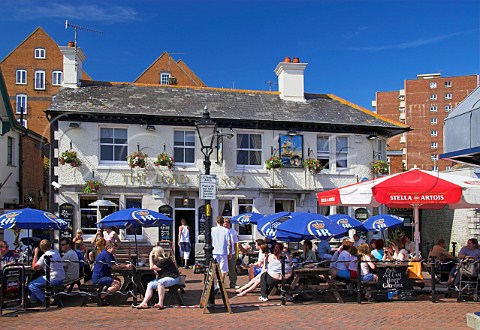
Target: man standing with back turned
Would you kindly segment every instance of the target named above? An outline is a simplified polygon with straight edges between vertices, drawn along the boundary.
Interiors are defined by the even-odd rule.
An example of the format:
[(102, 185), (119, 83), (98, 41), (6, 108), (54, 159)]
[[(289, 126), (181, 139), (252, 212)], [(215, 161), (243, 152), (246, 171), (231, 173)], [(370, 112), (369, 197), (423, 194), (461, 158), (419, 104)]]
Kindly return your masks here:
[(213, 250), (213, 257), (219, 264), (222, 275), (222, 282), (224, 282), (225, 276), (228, 272), (228, 260), (232, 258), (231, 249), (231, 241), (229, 232), (227, 228), (223, 227), (224, 217), (218, 216), (216, 221), (217, 225), (211, 229), (212, 242)]

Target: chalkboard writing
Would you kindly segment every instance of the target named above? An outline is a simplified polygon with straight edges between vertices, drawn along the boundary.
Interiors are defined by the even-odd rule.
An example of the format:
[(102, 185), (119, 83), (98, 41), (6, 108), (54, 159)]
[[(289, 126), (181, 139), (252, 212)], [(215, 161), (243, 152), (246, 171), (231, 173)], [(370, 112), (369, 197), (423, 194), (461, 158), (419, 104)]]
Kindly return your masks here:
[[(157, 238), (161, 241), (165, 240), (166, 241), (172, 241), (172, 226), (169, 224), (162, 224), (159, 228), (159, 238)], [(159, 207), (158, 212), (163, 214), (171, 218), (172, 218), (173, 214), (173, 209), (171, 206), (167, 205), (163, 205)]]
[(60, 230), (60, 240), (65, 239), (72, 239), (73, 237), (73, 225), (74, 207), (72, 204), (68, 203), (64, 203), (59, 206), (59, 217), (66, 221), (68, 223), (68, 227), (64, 230)]
[(412, 284), (406, 274), (407, 266), (397, 265), (385, 265), (383, 266), (377, 265), (378, 275), (378, 281), (372, 294), (372, 299), (378, 301), (401, 300), (418, 300), (413, 288)]
[(23, 281), (24, 277), (24, 271), (23, 266), (6, 266), (3, 270), (1, 281), (2, 283), (2, 287), (1, 308), (21, 308), (23, 305), (24, 289), (24, 285)]

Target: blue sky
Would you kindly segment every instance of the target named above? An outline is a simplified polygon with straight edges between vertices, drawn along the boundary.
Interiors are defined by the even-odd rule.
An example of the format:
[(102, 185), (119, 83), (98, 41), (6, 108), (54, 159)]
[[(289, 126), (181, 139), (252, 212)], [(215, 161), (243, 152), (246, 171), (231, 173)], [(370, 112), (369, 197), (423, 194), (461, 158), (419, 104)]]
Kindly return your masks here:
[(277, 81), (273, 69), (285, 56), (298, 57), (308, 64), (305, 74), (305, 91), (312, 93), (332, 93), (369, 109), (377, 91), (388, 91), (402, 88), (404, 79), (415, 79), (417, 74), (439, 72), (444, 76), (479, 74), (480, 68), (480, 0), (328, 1), (284, 0), (270, 1), (237, 0), (209, 1), (160, 1), (134, 0), (130, 1), (2, 0), (0, 8), (0, 55), (2, 59), (39, 25), (59, 44), (64, 45), (73, 38), (73, 30), (64, 28), (65, 18), (75, 24), (103, 31), (103, 35), (79, 30), (78, 43), (87, 56), (84, 68), (94, 80), (132, 81), (164, 51), (170, 52), (175, 59), (182, 58), (187, 64), (208, 86), (258, 90), (268, 90), (267, 81)]

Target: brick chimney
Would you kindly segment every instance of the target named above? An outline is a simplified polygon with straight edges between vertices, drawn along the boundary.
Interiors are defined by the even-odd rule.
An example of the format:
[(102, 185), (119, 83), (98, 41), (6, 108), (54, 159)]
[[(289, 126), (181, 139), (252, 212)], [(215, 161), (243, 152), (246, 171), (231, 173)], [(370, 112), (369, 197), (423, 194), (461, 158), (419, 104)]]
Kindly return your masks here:
[(300, 102), (306, 102), (304, 95), (304, 71), (308, 63), (300, 63), (299, 58), (294, 58), (292, 62), (280, 62), (274, 71), (278, 77), (278, 83), (281, 100), (282, 99), (289, 101)]
[(63, 87), (70, 88), (76, 88), (80, 87), (80, 82), (82, 75), (82, 65), (86, 57), (81, 48), (75, 47), (75, 44), (69, 42), (69, 46), (59, 46), (60, 49), (63, 55)]

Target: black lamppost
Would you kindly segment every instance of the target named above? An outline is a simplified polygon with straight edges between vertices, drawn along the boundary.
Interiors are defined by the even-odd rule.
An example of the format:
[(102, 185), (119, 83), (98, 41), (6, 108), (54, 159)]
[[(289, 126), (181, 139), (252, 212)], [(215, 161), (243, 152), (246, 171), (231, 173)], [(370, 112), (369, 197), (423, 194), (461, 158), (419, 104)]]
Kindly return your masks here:
[[(204, 156), (205, 175), (210, 175), (210, 169), (211, 165), (210, 156), (213, 151), (213, 146), (216, 129), (216, 125), (215, 121), (211, 119), (206, 105), (201, 119), (195, 124), (201, 145), (201, 151)], [(211, 236), (212, 218), (210, 200), (206, 199), (205, 202), (205, 244), (204, 248), (205, 252), (206, 264), (209, 265), (212, 258), (212, 253), (213, 249)]]

